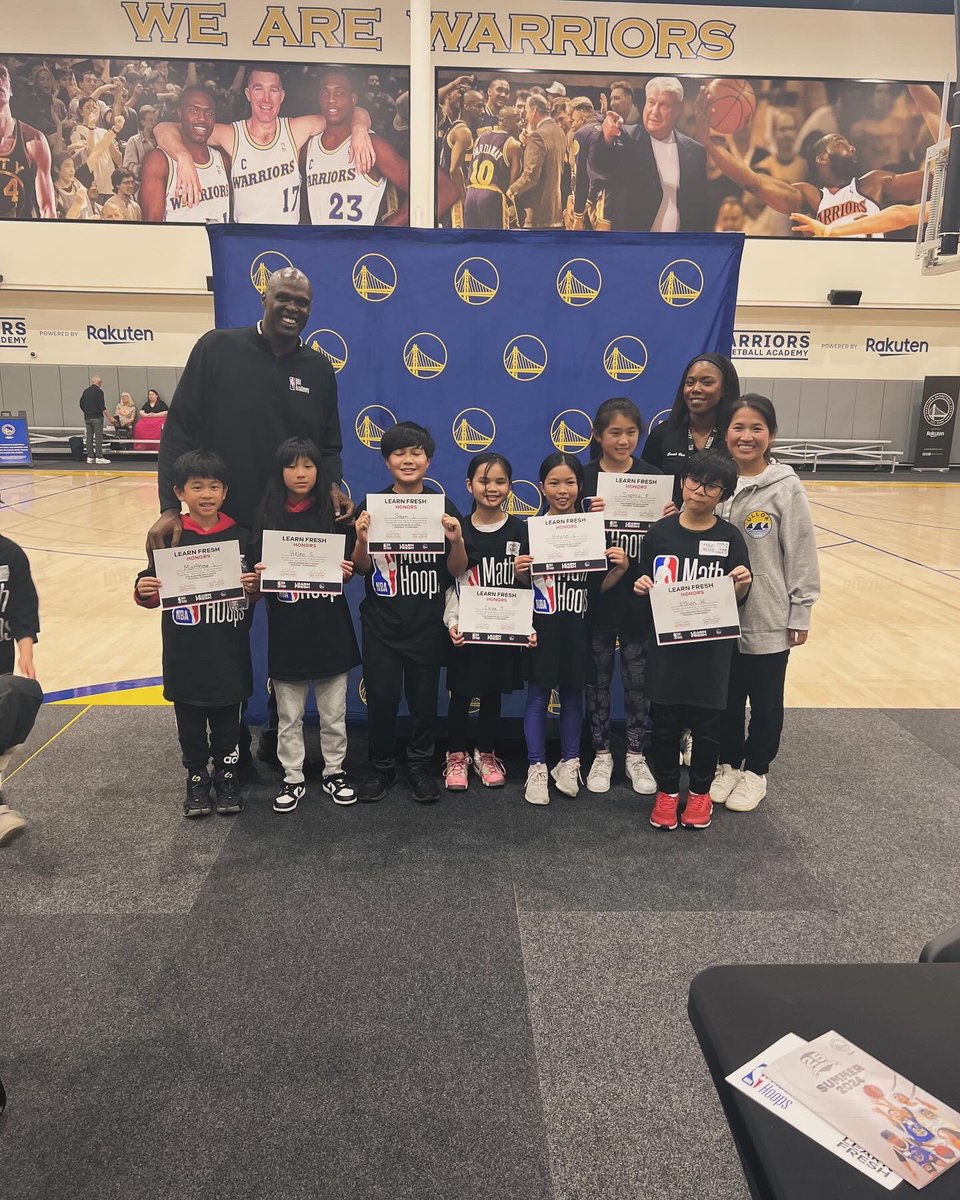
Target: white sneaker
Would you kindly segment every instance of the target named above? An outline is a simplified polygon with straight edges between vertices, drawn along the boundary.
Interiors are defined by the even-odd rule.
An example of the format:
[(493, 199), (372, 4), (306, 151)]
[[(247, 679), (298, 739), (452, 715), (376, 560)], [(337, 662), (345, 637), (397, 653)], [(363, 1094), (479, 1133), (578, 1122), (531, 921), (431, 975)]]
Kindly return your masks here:
[(24, 830), (26, 823), (21, 813), (4, 804), (0, 804), (0, 845), (6, 844)]
[(580, 763), (579, 758), (567, 760), (561, 760), (550, 772), (559, 791), (568, 796), (573, 797), (578, 796), (580, 781)]
[(89, 464), (94, 464), (95, 460), (93, 457), (87, 457), (86, 462)]
[(730, 764), (720, 764), (717, 769), (713, 783), (710, 790), (711, 801), (716, 805), (724, 805), (741, 778), (742, 772)]
[(728, 810), (743, 812), (751, 811), (757, 807), (766, 794), (766, 776), (745, 770), (726, 800), (726, 806)]
[(93, 460), (96, 464), (103, 465), (109, 465), (110, 461), (109, 459), (100, 457), (102, 458), (97, 458)]
[(525, 798), (527, 802), (534, 805), (544, 806), (550, 803), (547, 766), (543, 763), (529, 765), (525, 793)]
[(656, 782), (643, 753), (628, 753), (625, 762), (625, 771), (635, 792), (644, 795), (654, 794), (657, 790)]
[(613, 767), (613, 761), (611, 753), (597, 753), (587, 778), (586, 783), (587, 789), (594, 793), (605, 793), (609, 791)]
[(692, 736), (690, 730), (684, 730), (681, 735), (680, 754), (680, 765), (689, 768), (691, 763), (692, 747)]

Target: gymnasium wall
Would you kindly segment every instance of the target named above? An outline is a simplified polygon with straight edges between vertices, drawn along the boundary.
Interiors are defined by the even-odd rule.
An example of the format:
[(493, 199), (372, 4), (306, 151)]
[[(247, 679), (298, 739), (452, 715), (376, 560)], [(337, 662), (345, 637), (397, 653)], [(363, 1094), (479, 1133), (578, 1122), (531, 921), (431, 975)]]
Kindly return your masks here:
[[(433, 71), (453, 68), (487, 78), (499, 70), (529, 70), (532, 79), (585, 70), (617, 76), (640, 73), (836, 79), (939, 80), (953, 71), (953, 20), (942, 4), (940, 12), (741, 8), (700, 3), (677, 5), (582, 3), (575, 8), (561, 0), (526, 6), (495, 1), (476, 10), (434, 6), (428, 92), (413, 95), (410, 138), (412, 223), (432, 223)], [(957, 316), (960, 305), (960, 274), (922, 278), (908, 243), (817, 241), (748, 238), (743, 261), (737, 329), (748, 336), (735, 360), (744, 378), (775, 381), (780, 404), (796, 405), (797, 434), (815, 436), (850, 419), (856, 436), (890, 436), (906, 450), (915, 400), (907, 385), (929, 373), (960, 373)], [(140, 372), (177, 368), (194, 338), (214, 321), (205, 282), (211, 266), (203, 228), (22, 221), (0, 223), (0, 384), (3, 406), (56, 412), (56, 381), (64, 420), (75, 405), (75, 368)], [(407, 5), (297, 7), (233, 0), (213, 4), (102, 0), (68, 8), (56, 0), (36, 0), (5, 15), (0, 54), (88, 54), (278, 62), (410, 63)], [(864, 297), (858, 310), (832, 310), (824, 299), (831, 288), (860, 288)], [(151, 339), (108, 345), (110, 330), (127, 328), (153, 331)], [(18, 316), (27, 326), (27, 338), (5, 337), (3, 320)]]

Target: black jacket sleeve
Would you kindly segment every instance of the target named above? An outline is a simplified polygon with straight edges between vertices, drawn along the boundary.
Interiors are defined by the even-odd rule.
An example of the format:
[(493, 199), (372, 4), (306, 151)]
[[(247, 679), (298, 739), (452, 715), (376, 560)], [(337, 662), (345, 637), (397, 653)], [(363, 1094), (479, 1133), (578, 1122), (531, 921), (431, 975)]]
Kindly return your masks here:
[(36, 641), (40, 629), (38, 597), (27, 556), (18, 545), (10, 555), (9, 603), (5, 614), (14, 641), (29, 637)]
[(651, 431), (648, 435), (641, 454), (642, 460), (663, 471), (663, 438), (667, 426), (665, 421)]
[(179, 513), (180, 504), (173, 490), (173, 465), (180, 455), (198, 446), (203, 402), (204, 378), (207, 360), (206, 337), (202, 337), (194, 346), (173, 396), (160, 443), (158, 458), (158, 492), (161, 511), (171, 509)]
[(324, 468), (331, 483), (339, 484), (343, 477), (343, 471), (341, 458), (342, 444), (342, 437), (338, 405), (338, 394), (336, 374), (331, 371), (326, 398), (326, 410), (322, 418), (322, 424), (319, 434), (318, 446), (320, 450)]

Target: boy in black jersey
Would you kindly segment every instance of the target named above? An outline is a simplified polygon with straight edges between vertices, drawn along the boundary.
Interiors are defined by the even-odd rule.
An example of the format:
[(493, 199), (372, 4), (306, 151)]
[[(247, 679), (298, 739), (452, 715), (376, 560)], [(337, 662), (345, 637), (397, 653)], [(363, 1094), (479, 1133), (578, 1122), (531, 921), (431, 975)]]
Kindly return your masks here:
[[(27, 556), (21, 547), (9, 538), (0, 535), (0, 676), (12, 676), (17, 657), (21, 677), (6, 680), (0, 691), (0, 714), (4, 709), (6, 695), (10, 695), (8, 712), (12, 712), (24, 703), (32, 707), (30, 698), (35, 696), (34, 718), (43, 695), (37, 683), (32, 649), (39, 633), (38, 597)], [(25, 828), (26, 822), (22, 814), (6, 804), (0, 791), (0, 845), (10, 841)], [(25, 740), (34, 721), (30, 719), (21, 724), (18, 720), (13, 722), (16, 733), (7, 733), (0, 740), (0, 776), (5, 768), (13, 750)], [(23, 701), (14, 692), (24, 696)]]
[[(203, 451), (192, 451), (180, 456), (173, 465), (174, 494), (188, 507), (182, 518), (181, 548), (210, 541), (239, 543), (244, 572), (241, 577), (246, 595), (242, 599), (181, 606), (162, 613), (164, 699), (173, 702), (187, 783), (183, 810), (186, 817), (204, 816), (211, 812), (211, 784), (216, 794), (216, 809), (222, 814), (242, 811), (243, 803), (236, 777), (241, 703), (252, 694), (252, 671), (249, 640), (252, 606), (248, 598), (258, 591), (258, 576), (248, 569), (248, 534), (220, 511), (227, 494), (225, 463), (217, 455)], [(160, 583), (152, 561), (137, 577), (134, 598), (141, 607), (160, 607)], [(208, 772), (210, 758), (215, 766), (212, 780)]]
[[(356, 571), (365, 577), (366, 595), (360, 607), (363, 636), (363, 668), (368, 714), (369, 754), (374, 769), (360, 789), (359, 800), (369, 802), (380, 801), (396, 780), (396, 720), (402, 691), (410, 712), (410, 735), (407, 746), (408, 782), (416, 801), (431, 804), (440, 796), (430, 763), (433, 755), (440, 668), (444, 658), (447, 636), (443, 620), (446, 589), (468, 566), (458, 509), (445, 497), (443, 524), (448, 546), (447, 554), (371, 554), (369, 550), (370, 517), (365, 500), (357, 504), (356, 543), (352, 558)], [(384, 493), (413, 495), (433, 492), (423, 482), (436, 446), (430, 431), (412, 422), (401, 422), (384, 432), (380, 449), (393, 481)]]
[(715, 516), (715, 507), (733, 494), (737, 483), (737, 467), (725, 453), (705, 449), (692, 457), (682, 479), (682, 512), (656, 522), (643, 539), (634, 591), (642, 599), (641, 616), (650, 626), (646, 683), (652, 706), (652, 749), (658, 790), (650, 822), (657, 828), (674, 830), (678, 825), (680, 739), (684, 728), (692, 733), (689, 795), (679, 822), (689, 828), (706, 828), (711, 823), (712, 805), (709, 794), (718, 761), (720, 720), (726, 708), (733, 640), (713, 640), (658, 646), (650, 612), (649, 591), (658, 584), (730, 576), (733, 580), (738, 604), (744, 603), (752, 581), (747, 550), (742, 534), (734, 525)]

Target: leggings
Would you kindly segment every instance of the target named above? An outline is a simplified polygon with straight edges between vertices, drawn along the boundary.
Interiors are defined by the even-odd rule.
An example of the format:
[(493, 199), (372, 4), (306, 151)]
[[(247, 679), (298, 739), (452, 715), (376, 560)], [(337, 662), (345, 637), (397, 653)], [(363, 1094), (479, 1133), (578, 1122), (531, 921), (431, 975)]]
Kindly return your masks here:
[[(492, 753), (501, 713), (502, 693), (496, 692), (479, 697), (477, 748), (481, 753)], [(464, 752), (466, 748), (468, 718), (472, 698), (451, 693), (449, 700), (447, 720), (448, 746), (449, 752)]]
[[(594, 665), (593, 681), (586, 688), (586, 709), (594, 751), (610, 750), (610, 688), (613, 676), (617, 634), (613, 631), (594, 630), (591, 640), (591, 649)], [(649, 711), (649, 702), (645, 696), (646, 642), (620, 636), (620, 668), (625, 700), (626, 740), (628, 753), (643, 753), (644, 727)]]
[[(528, 761), (532, 764), (546, 763), (546, 721), (551, 689), (539, 686), (531, 682), (528, 686), (524, 719), (524, 731), (528, 753)], [(560, 728), (561, 756), (563, 760), (578, 759), (580, 754), (580, 742), (583, 719), (583, 695), (579, 689), (560, 688), (559, 692), (560, 708), (559, 724)]]

